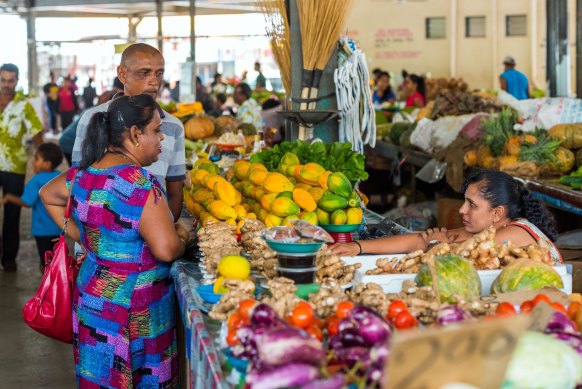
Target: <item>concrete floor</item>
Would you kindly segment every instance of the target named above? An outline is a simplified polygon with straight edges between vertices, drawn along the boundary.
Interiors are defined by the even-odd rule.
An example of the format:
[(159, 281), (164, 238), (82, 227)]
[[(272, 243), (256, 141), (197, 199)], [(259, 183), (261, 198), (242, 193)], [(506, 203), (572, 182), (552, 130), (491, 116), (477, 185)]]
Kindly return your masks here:
[[(30, 234), (31, 209), (23, 209), (21, 219), (21, 241), (19, 253), (17, 258), (18, 272), (8, 273), (0, 270), (0, 389), (20, 389), (47, 388), (62, 389), (75, 388), (75, 378), (72, 345), (60, 343), (35, 332), (24, 323), (21, 317), (22, 308), (26, 302), (36, 291), (41, 279), (39, 268), (39, 260), (35, 240)], [(67, 166), (61, 166), (59, 170), (64, 171)], [(28, 172), (27, 178), (32, 177), (32, 172)], [(3, 211), (0, 207), (0, 218)]]

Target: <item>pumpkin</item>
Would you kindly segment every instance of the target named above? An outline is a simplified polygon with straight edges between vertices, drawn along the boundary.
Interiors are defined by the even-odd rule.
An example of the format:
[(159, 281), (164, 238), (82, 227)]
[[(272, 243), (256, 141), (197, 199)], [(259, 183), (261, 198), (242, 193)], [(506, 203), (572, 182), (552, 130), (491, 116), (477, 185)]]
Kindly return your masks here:
[(561, 146), (570, 149), (575, 149), (582, 148), (582, 123), (575, 124), (559, 124), (554, 126), (550, 129), (548, 133), (551, 138), (562, 141)]
[(491, 293), (493, 294), (527, 290), (535, 290), (547, 287), (553, 287), (560, 289), (564, 287), (563, 282), (559, 274), (550, 266), (546, 264), (528, 259), (519, 259), (514, 261), (504, 269), (495, 280), (491, 287)]
[[(457, 302), (459, 298), (466, 300), (480, 296), (481, 292), (481, 281), (476, 269), (469, 261), (462, 257), (456, 255), (449, 254), (445, 255), (434, 257), (436, 277), (441, 301), (451, 303)], [(415, 281), (420, 286), (432, 286), (433, 279), (427, 262), (418, 271)]]
[(228, 132), (236, 133), (239, 124), (237, 120), (231, 116), (224, 115), (215, 119), (216, 137)]
[(188, 139), (193, 140), (197, 140), (205, 138), (214, 135), (215, 128), (213, 120), (206, 116), (196, 116), (188, 120), (184, 126), (185, 136)]
[(575, 162), (575, 156), (573, 152), (563, 147), (559, 147), (555, 152), (555, 161), (549, 164), (549, 166), (552, 171), (556, 171), (564, 174), (570, 172), (574, 166)]

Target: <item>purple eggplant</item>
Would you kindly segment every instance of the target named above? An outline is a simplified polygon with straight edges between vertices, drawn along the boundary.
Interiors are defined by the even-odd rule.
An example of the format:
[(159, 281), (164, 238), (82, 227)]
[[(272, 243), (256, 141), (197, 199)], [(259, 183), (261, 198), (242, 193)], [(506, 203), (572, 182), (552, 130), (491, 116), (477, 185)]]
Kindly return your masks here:
[(280, 328), (288, 326), (277, 314), (271, 307), (265, 304), (259, 304), (254, 308), (250, 319), (251, 327), (266, 327), (270, 328), (275, 327)]
[(306, 332), (292, 328), (285, 328), (283, 329), (269, 330), (257, 338), (256, 341), (259, 359), (265, 365), (274, 367), (283, 365), (292, 362), (301, 362), (310, 364), (318, 367), (323, 361), (325, 356), (321, 342), (307, 334)]
[(378, 344), (373, 346), (370, 350), (370, 356), (372, 363), (377, 364), (381, 364), (379, 365), (383, 366), (386, 359), (388, 358), (389, 354), (389, 348), (388, 343), (384, 343), (382, 344)]
[(575, 334), (563, 332), (553, 332), (549, 334), (549, 335), (557, 339), (565, 342), (575, 349), (575, 351), (582, 357), (582, 338), (579, 334)]
[(359, 347), (357, 346), (365, 347), (369, 347), (369, 342), (366, 341), (358, 328), (352, 328), (345, 328), (341, 331), (338, 331), (338, 337), (341, 341), (342, 347)]
[(363, 370), (370, 364), (370, 349), (367, 347), (348, 347), (334, 350), (332, 362), (338, 364), (343, 364), (350, 367), (354, 366), (358, 362)]
[(444, 326), (450, 324), (464, 321), (468, 320), (472, 320), (472, 316), (462, 308), (458, 306), (448, 306), (443, 308), (438, 312), (437, 317), (437, 321), (439, 325)]
[(351, 311), (349, 316), (341, 321), (338, 327), (339, 338), (346, 339), (346, 347), (362, 345), (361, 340), (366, 345), (370, 347), (375, 344), (387, 342), (392, 332), (392, 330), (388, 322), (374, 311), (366, 307), (358, 306)]
[(544, 333), (550, 334), (556, 332), (573, 334), (577, 335), (579, 333), (571, 319), (563, 313), (558, 311), (554, 311), (552, 317), (550, 321), (546, 326)]
[(292, 362), (270, 370), (261, 370), (253, 369), (246, 375), (246, 380), (252, 389), (276, 389), (284, 387), (295, 387), (304, 385), (313, 381), (319, 377), (319, 373), (318, 368), (309, 364)]
[(311, 382), (301, 387), (301, 389), (341, 389), (346, 386), (345, 377), (341, 374), (337, 374), (327, 379), (319, 379)]

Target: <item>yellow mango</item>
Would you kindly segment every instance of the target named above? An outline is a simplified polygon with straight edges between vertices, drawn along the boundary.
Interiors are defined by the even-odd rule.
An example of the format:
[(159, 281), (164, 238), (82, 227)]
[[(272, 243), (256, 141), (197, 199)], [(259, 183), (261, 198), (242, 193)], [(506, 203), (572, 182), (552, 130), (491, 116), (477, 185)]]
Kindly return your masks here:
[(259, 208), (256, 214), (257, 214), (257, 219), (263, 222), (264, 223), (266, 218), (268, 214), (269, 213), (265, 210), (261, 208)]
[(346, 222), (346, 224), (361, 224), (363, 217), (363, 210), (360, 208), (349, 208), (346, 213), (347, 217)]
[(219, 182), (228, 182), (222, 177), (217, 175), (210, 174), (206, 176), (205, 176), (203, 180), (204, 180), (205, 184), (208, 189), (213, 190), (216, 183)]
[(235, 234), (239, 234), (241, 233), (241, 229), (245, 222), (244, 219), (239, 221), (238, 220), (236, 231), (235, 229)]
[(239, 161), (234, 164), (233, 171), (234, 169), (234, 175), (240, 180), (244, 180), (248, 178), (249, 173), (251, 164), (247, 161)]
[(312, 224), (317, 225), (318, 223), (318, 217), (316, 212), (304, 212), (300, 214), (300, 219), (308, 222)]
[(337, 225), (341, 225), (346, 224), (347, 218), (346, 212), (344, 210), (338, 209), (340, 210), (335, 210), (330, 216), (331, 225), (332, 224)]
[(260, 202), (261, 198), (267, 193), (260, 187), (257, 187), (253, 193), (253, 197), (255, 200)]
[(281, 223), (281, 226), (287, 226), (285, 227), (293, 228), (292, 223), (291, 225), (290, 220), (297, 220), (300, 218), (296, 215), (291, 215), (284, 218)]
[(236, 227), (237, 223), (235, 219), (228, 219), (224, 221), (228, 224)]
[(249, 174), (249, 181), (253, 184), (259, 186), (261, 186), (269, 173), (265, 170), (259, 169), (252, 169)]
[(236, 203), (236, 193), (237, 191), (231, 183), (224, 181), (219, 180), (214, 184), (213, 192), (216, 198), (225, 202), (230, 206), (234, 206)]
[(319, 177), (327, 171), (320, 165), (315, 163), (308, 163), (301, 168), (298, 178), (303, 182), (313, 186), (319, 185)]
[[(294, 178), (299, 179), (301, 171), (303, 167), (303, 165), (297, 165), (292, 168), (292, 174), (291, 174)], [(291, 169), (290, 167), (289, 169)]]
[(202, 182), (203, 177), (209, 174), (209, 172), (205, 170), (198, 170), (194, 171), (194, 169), (191, 173), (191, 181), (195, 184), (199, 185), (203, 183)]
[(319, 208), (316, 209), (316, 213), (318, 220), (319, 224), (330, 224), (330, 217), (329, 213), (326, 212)]
[(200, 165), (204, 163), (208, 163), (208, 164), (212, 163), (209, 159), (203, 158), (198, 158), (193, 165), (193, 169), (191, 170), (198, 170), (199, 165)]
[(240, 205), (244, 208), (246, 212), (248, 212), (250, 208), (249, 209), (249, 204), (247, 203), (241, 203)]
[(272, 172), (267, 175), (264, 180), (262, 185), (265, 190), (270, 193), (279, 193), (293, 190), (293, 185), (283, 174), (276, 172)]
[(204, 209), (204, 208), (201, 204), (195, 203), (193, 203), (190, 209), (189, 207), (188, 209), (192, 214), (194, 216), (198, 218), (200, 214)]
[(216, 218), (222, 220), (232, 219), (236, 219), (237, 215), (235, 210), (225, 202), (221, 200), (214, 200), (208, 204), (208, 211)]
[(326, 190), (328, 189), (328, 177), (333, 173), (330, 171), (326, 171), (326, 172), (322, 174), (319, 178), (318, 182), (320, 187)]
[(314, 187), (310, 185), (302, 182), (301, 183), (297, 183), (295, 186), (295, 188), (303, 189), (307, 191), (309, 191)]
[(242, 205), (236, 204), (238, 205), (234, 205), (233, 208), (235, 211), (237, 215), (237, 220), (242, 220), (247, 215), (247, 211), (245, 209)]
[(270, 212), (280, 217), (284, 217), (300, 213), (300, 207), (292, 200), (286, 197), (281, 197), (275, 199), (271, 204)]
[(235, 193), (235, 205), (238, 205), (242, 203), (242, 195), (238, 189)]
[(250, 197), (250, 195), (251, 191), (256, 187), (250, 182), (246, 181), (242, 183), (242, 191), (241, 191), (245, 196)]
[(201, 188), (192, 194), (192, 198), (195, 202), (200, 203), (205, 200), (211, 199), (215, 199), (214, 193), (210, 190), (206, 188)]
[(277, 195), (278, 194), (272, 193), (268, 193), (270, 194), (265, 194), (261, 199), (260, 201), (262, 208), (268, 211), (270, 211), (271, 207), (271, 203), (276, 199)]
[(303, 209), (309, 212), (313, 211), (317, 208), (317, 204), (309, 192), (301, 188), (297, 188), (292, 191), (293, 200)]
[(280, 226), (283, 220), (282, 218), (275, 215), (271, 213), (268, 213), (265, 218), (264, 221), (265, 225), (269, 228), (277, 226)]
[(312, 187), (314, 188), (309, 189), (309, 192), (315, 201), (318, 202), (324, 194), (326, 190), (322, 188), (316, 187)]
[(209, 215), (200, 221), (202, 221), (202, 225), (205, 226), (211, 223), (219, 222), (220, 220), (216, 218), (210, 214)]
[(255, 219), (257, 219), (257, 215), (255, 213), (251, 212), (249, 212), (248, 214), (247, 212), (246, 218)]

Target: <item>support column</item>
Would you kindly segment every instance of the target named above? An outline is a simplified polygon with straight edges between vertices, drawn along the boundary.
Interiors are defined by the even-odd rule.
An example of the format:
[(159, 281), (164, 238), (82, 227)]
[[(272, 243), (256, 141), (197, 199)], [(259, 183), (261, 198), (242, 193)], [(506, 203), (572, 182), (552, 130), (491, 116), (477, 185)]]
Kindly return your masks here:
[(451, 0), (450, 19), (449, 24), (450, 22), (450, 77), (456, 77), (457, 71), (457, 45), (458, 23), (458, 7), (457, 0)]
[(38, 86), (38, 79), (37, 56), (36, 44), (35, 21), (33, 10), (34, 5), (33, 0), (27, 0), (27, 12), (26, 16), (27, 28), (27, 45), (28, 75), (29, 93), (38, 94), (39, 89)]
[[(303, 60), (302, 59), (302, 42), (299, 17), (298, 13), (297, 2), (296, 0), (286, 0), (289, 11), (290, 36), (291, 66), (291, 96), (288, 97), (301, 97), (302, 83)], [(297, 139), (298, 133), (298, 126), (294, 123), (286, 128), (291, 130), (286, 132), (286, 140), (293, 140)], [(290, 109), (299, 109), (299, 103), (292, 103)]]
[(563, 97), (568, 96), (569, 92), (570, 67), (569, 54), (567, 0), (546, 0), (547, 30), (547, 58), (546, 62), (547, 68), (547, 79), (549, 90), (549, 96), (554, 97)]
[(134, 16), (130, 16), (128, 19), (128, 42), (133, 44), (137, 42), (137, 28), (142, 19), (141, 17)]
[(163, 0), (156, 0), (156, 4), (157, 26), (157, 41), (158, 49), (163, 55), (163, 31), (162, 27), (163, 5)]
[(576, 3), (576, 94), (578, 98), (582, 98), (582, 0), (577, 0)]

